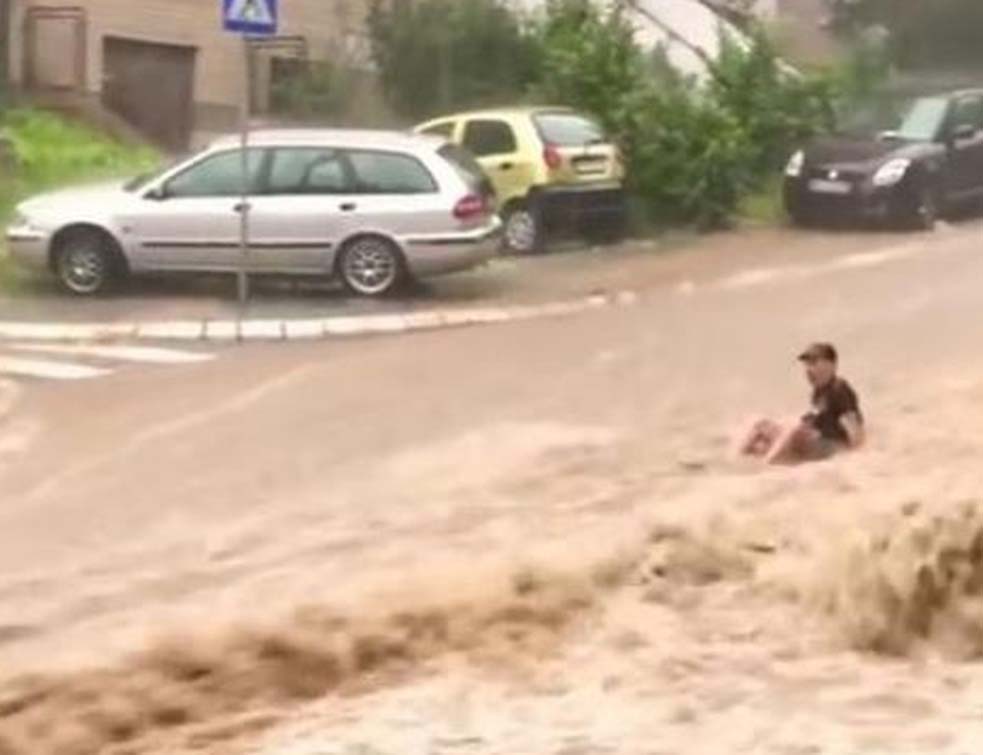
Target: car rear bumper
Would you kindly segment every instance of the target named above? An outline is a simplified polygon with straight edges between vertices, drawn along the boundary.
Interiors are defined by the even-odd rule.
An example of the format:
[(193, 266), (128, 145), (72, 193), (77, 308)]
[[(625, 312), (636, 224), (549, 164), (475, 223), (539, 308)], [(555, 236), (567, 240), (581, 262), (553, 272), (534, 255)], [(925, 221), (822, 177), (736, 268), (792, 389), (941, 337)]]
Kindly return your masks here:
[(407, 266), (414, 277), (426, 277), (468, 270), (485, 263), (497, 255), (501, 247), (502, 224), (497, 219), (493, 225), (469, 232), (411, 237), (403, 240)]
[(43, 232), (30, 228), (13, 227), (8, 229), (5, 235), (6, 247), (10, 256), (15, 262), (24, 267), (39, 270), (47, 270), (48, 264), (49, 235)]
[(602, 225), (615, 225), (623, 222), (627, 214), (626, 192), (619, 183), (595, 184), (541, 187), (534, 190), (533, 196), (536, 209), (547, 232), (562, 232), (567, 230), (581, 232)]

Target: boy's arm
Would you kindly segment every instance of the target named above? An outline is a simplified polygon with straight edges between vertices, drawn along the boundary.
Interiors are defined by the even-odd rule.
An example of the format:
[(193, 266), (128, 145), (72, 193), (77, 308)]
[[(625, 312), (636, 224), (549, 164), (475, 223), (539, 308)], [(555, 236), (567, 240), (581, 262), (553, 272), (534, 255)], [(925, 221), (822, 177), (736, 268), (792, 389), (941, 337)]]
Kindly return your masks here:
[(863, 423), (858, 412), (847, 412), (841, 419), (841, 424), (848, 438), (848, 444), (851, 449), (856, 449), (862, 446), (866, 439), (866, 435)]

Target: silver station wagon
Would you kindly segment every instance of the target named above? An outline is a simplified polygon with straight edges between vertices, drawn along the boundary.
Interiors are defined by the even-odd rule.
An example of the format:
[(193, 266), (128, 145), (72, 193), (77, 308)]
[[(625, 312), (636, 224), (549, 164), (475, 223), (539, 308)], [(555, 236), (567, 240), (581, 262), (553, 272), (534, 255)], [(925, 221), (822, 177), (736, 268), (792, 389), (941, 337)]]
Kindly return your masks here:
[[(241, 265), (240, 230), (243, 212), (249, 213), (250, 245), (245, 264), (249, 273), (334, 276), (356, 295), (379, 296), (391, 292), (407, 279), (467, 270), (491, 258), (499, 249), (500, 224), (491, 185), (470, 154), (441, 139), (388, 132), (304, 130), (258, 132), (251, 136), (245, 161), (238, 138), (222, 138), (204, 151), (156, 173), (125, 183), (68, 190), (32, 198), (19, 206), (6, 237), (11, 256), (25, 266), (51, 271), (68, 291), (81, 295), (97, 295), (128, 274), (159, 271), (236, 272)], [(242, 203), (243, 163), (248, 175), (249, 198)]]

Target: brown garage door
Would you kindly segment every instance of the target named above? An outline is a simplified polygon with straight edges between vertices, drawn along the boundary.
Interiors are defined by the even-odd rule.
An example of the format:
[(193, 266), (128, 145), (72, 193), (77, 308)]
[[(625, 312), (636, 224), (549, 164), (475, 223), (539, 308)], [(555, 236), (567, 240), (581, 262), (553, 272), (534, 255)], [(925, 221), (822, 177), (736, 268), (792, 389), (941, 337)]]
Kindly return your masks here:
[(190, 141), (193, 117), (193, 90), (196, 48), (159, 44), (120, 38), (106, 37), (104, 41), (104, 66), (103, 103), (164, 148), (176, 150), (186, 149)]

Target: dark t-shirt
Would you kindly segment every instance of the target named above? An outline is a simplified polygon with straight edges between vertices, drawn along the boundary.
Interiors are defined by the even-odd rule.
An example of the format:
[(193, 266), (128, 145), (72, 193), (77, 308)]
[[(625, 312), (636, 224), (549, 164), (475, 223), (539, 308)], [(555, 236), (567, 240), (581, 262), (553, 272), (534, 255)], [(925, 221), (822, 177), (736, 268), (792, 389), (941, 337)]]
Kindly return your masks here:
[(840, 443), (847, 443), (849, 439), (841, 421), (846, 414), (855, 413), (862, 424), (863, 418), (857, 394), (846, 380), (837, 377), (827, 385), (814, 390), (812, 398), (813, 411), (805, 417), (805, 421), (817, 430), (824, 439)]

